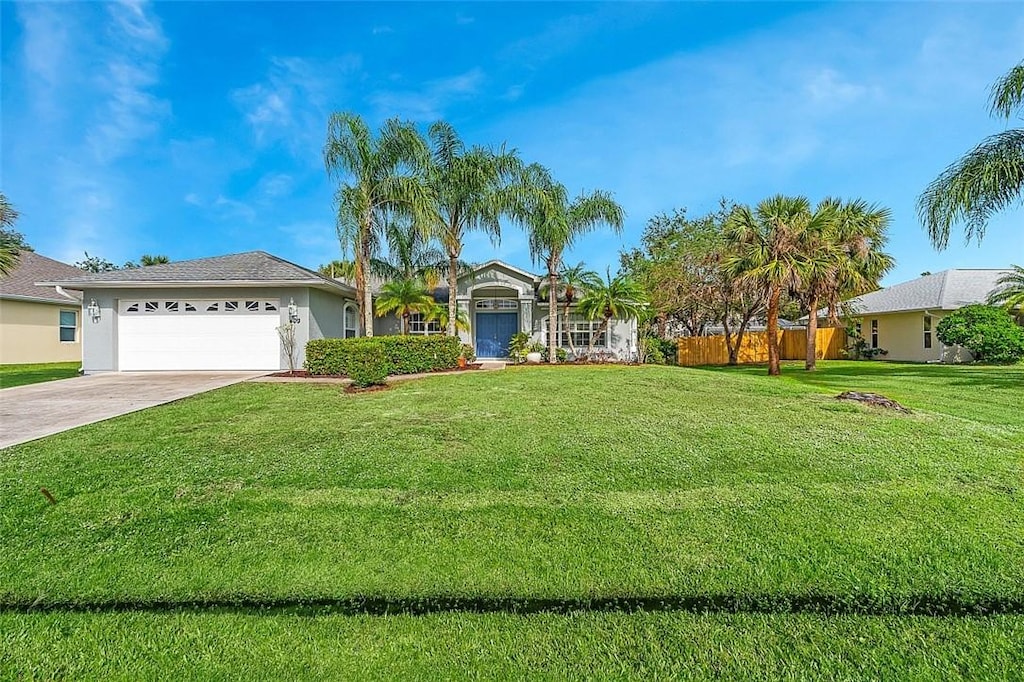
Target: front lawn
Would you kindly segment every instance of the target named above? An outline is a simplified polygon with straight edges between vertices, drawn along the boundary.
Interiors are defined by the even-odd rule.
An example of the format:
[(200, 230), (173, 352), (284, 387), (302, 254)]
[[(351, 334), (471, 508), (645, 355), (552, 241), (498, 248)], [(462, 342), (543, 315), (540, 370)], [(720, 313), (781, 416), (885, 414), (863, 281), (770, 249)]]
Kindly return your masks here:
[(6, 364), (0, 365), (0, 388), (6, 388), (60, 379), (70, 378), (78, 376), (81, 365), (80, 361), (73, 362), (28, 364)]
[[(793, 369), (780, 381), (748, 368), (714, 370), (648, 367), (539, 368), (428, 378), (357, 396), (326, 385), (241, 384), (0, 452), (0, 603), (0, 666), (35, 675), (106, 676), (117, 671), (96, 652), (132, 662), (122, 676), (155, 676), (194, 664), (216, 675), (254, 677), (264, 659), (271, 671), (298, 671), (303, 661), (329, 675), (364, 668), (382, 676), (432, 670), (438, 676), (487, 671), (564, 675), (785, 673), (821, 677), (1004, 673), (1024, 654), (1024, 388), (1024, 368), (955, 368), (831, 362), (810, 378)], [(830, 396), (847, 389), (882, 391), (915, 411), (904, 416), (837, 402)], [(244, 641), (255, 657), (221, 655)], [(45, 485), (59, 501), (51, 507), (38, 491)]]

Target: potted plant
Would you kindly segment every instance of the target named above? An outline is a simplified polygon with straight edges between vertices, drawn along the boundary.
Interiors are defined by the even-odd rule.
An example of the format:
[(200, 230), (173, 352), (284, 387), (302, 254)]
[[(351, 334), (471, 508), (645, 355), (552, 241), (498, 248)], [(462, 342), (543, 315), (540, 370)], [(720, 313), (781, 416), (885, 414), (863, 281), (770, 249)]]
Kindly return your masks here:
[(528, 351), (526, 354), (526, 362), (529, 364), (540, 364), (543, 359), (543, 351), (545, 350), (544, 345), (538, 342), (534, 342), (528, 347)]

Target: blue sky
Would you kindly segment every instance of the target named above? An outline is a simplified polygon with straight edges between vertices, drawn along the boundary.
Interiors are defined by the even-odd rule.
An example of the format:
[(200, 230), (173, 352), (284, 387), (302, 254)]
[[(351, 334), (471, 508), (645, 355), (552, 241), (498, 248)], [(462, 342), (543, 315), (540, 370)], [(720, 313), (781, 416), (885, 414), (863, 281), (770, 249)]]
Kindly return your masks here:
[[(634, 245), (651, 215), (685, 205), (693, 214), (711, 210), (721, 196), (752, 203), (777, 192), (865, 198), (893, 209), (891, 251), (899, 262), (888, 283), (949, 267), (1001, 267), (1024, 260), (1023, 211), (1015, 208), (991, 223), (983, 244), (965, 246), (957, 235), (946, 252), (934, 252), (915, 216), (913, 204), (921, 189), (951, 161), (1006, 123), (988, 117), (985, 97), (993, 80), (1024, 58), (1024, 7), (1018, 4), (806, 4), (784, 3), (505, 4), (299, 3), (2, 4), (2, 134), (0, 186), (23, 214), (19, 226), (39, 252), (73, 263), (86, 251), (119, 262), (158, 252), (177, 260), (260, 248), (311, 267), (341, 255), (334, 230), (331, 186), (320, 161), (327, 116), (334, 110), (357, 111), (374, 124), (395, 115), (422, 123), (445, 117), (471, 142), (515, 146), (527, 162), (543, 162), (571, 190), (611, 190), (628, 213), (624, 234), (594, 233), (567, 255), (599, 269), (616, 262), (619, 249)], [(481, 237), (470, 238), (465, 255), (473, 261), (498, 257), (524, 268), (532, 265), (521, 230), (508, 225), (497, 248)]]

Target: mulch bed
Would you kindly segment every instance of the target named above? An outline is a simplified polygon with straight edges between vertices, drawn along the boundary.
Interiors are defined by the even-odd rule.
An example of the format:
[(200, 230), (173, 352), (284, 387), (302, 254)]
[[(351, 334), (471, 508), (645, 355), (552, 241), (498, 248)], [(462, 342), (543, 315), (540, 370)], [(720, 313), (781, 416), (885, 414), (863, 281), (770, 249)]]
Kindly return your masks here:
[(847, 391), (836, 396), (836, 400), (852, 401), (873, 406), (908, 414), (912, 411), (897, 402), (879, 394), (867, 392)]
[[(314, 375), (305, 370), (297, 370), (293, 371), (282, 371), (268, 375), (274, 377), (319, 379), (324, 378), (347, 378), (346, 375), (337, 374), (323, 375), (324, 374)], [(465, 371), (478, 370), (483, 366), (479, 363), (472, 363), (464, 367), (456, 367), (449, 369), (441, 370), (437, 370), (433, 372), (427, 372), (424, 374), (440, 374)]]

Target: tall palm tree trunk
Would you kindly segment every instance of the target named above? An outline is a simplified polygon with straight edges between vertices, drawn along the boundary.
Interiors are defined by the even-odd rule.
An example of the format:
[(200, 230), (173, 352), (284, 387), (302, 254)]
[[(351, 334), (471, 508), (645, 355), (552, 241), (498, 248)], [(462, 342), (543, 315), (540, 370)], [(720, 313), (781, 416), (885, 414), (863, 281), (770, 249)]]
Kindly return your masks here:
[(361, 268), (363, 284), (361, 313), (363, 318), (364, 334), (367, 337), (373, 337), (373, 311), (372, 288), (369, 281), (370, 263), (370, 259), (369, 245), (364, 243), (360, 250)]
[(767, 324), (768, 346), (769, 365), (768, 372), (769, 376), (779, 376), (781, 372), (780, 367), (778, 329), (778, 321), (781, 293), (781, 287), (777, 286), (771, 288), (767, 310)]
[(548, 360), (550, 364), (555, 364), (557, 359), (556, 349), (558, 341), (557, 336), (557, 318), (558, 314), (557, 305), (557, 268), (551, 267), (549, 270), (549, 302), (548, 331), (549, 337)]
[(818, 326), (818, 315), (817, 311), (819, 302), (818, 296), (812, 296), (809, 302), (809, 306), (808, 323), (806, 329), (806, 352), (805, 369), (809, 371), (816, 371), (816, 338)]
[(447, 328), (446, 332), (448, 336), (457, 336), (457, 303), (456, 294), (457, 286), (459, 253), (449, 252), (449, 266), (447, 275), (448, 285), (448, 313)]

